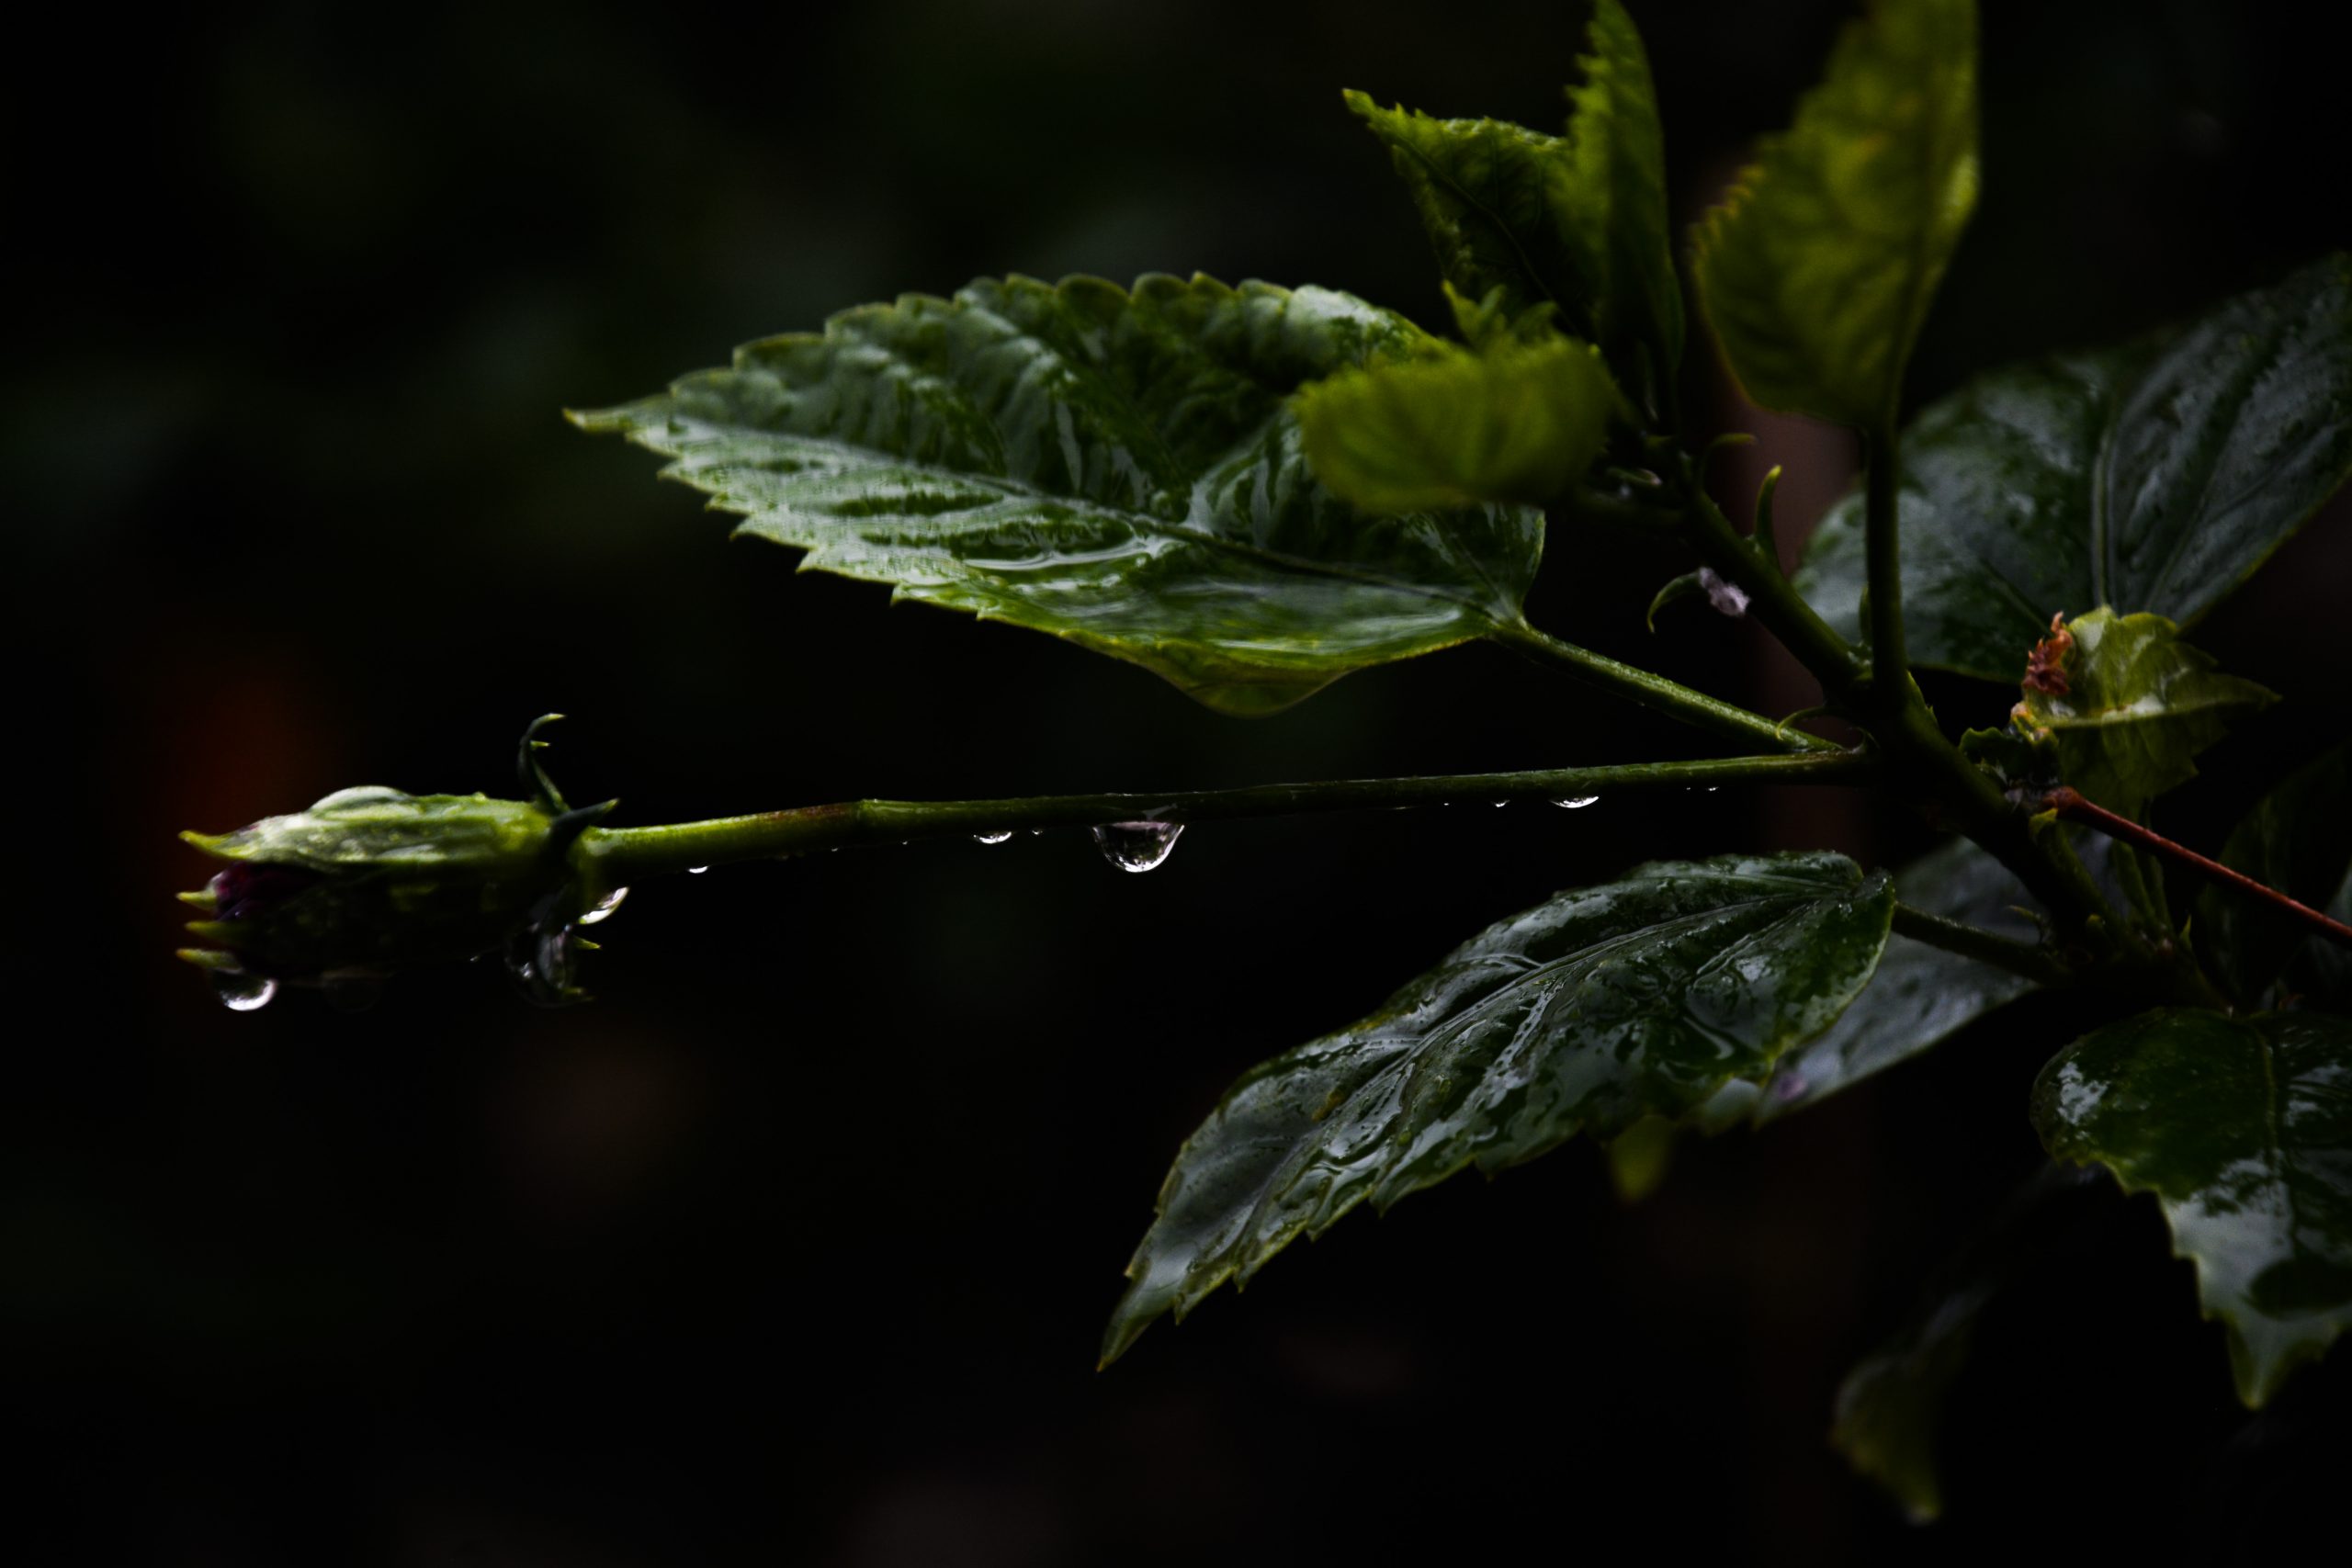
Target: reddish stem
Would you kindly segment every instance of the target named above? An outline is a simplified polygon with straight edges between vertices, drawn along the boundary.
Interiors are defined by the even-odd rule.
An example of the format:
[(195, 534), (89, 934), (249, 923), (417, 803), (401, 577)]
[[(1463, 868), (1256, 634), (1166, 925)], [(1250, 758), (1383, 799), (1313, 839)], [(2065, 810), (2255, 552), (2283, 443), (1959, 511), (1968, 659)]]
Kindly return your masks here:
[(2220, 885), (2259, 900), (2313, 929), (2338, 944), (2352, 949), (2352, 928), (2263, 884), (2090, 801), (2072, 788), (2061, 786), (2043, 795), (2043, 807), (2081, 821), (2108, 835), (2178, 862)]

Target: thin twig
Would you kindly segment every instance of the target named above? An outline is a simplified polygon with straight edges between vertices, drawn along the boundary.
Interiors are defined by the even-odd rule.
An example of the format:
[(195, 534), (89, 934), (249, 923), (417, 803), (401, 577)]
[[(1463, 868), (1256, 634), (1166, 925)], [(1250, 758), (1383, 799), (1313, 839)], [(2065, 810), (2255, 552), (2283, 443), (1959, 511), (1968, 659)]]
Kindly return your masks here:
[(2352, 928), (2269, 886), (2090, 801), (2072, 788), (2063, 786), (2043, 795), (2044, 807), (2081, 821), (2095, 829), (2183, 864), (2217, 884), (2260, 901), (2314, 930), (2339, 945), (2352, 949)]

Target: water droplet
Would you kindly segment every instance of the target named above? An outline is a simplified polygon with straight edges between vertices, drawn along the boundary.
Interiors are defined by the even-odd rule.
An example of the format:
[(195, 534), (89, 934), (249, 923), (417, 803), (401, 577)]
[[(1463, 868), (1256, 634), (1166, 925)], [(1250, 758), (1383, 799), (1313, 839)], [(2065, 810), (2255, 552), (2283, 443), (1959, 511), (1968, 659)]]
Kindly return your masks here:
[(1183, 824), (1149, 821), (1133, 821), (1098, 826), (1091, 830), (1095, 842), (1110, 864), (1128, 873), (1145, 873), (1165, 863), (1183, 829)]
[(1496, 808), (1500, 808), (1508, 806), (1510, 802), (1506, 799), (1493, 801), (1492, 804)]
[(251, 1013), (266, 1006), (276, 997), (279, 988), (278, 982), (272, 977), (254, 976), (240, 969), (220, 968), (211, 971), (211, 977), (219, 1000), (232, 1011)]
[(973, 835), (974, 841), (983, 845), (998, 845), (1008, 841), (1013, 835), (1013, 829), (977, 833)]
[(1560, 807), (1569, 809), (1579, 809), (1596, 804), (1600, 797), (1596, 795), (1587, 795), (1561, 797), (1555, 800), (1554, 804)]
[(579, 998), (571, 983), (573, 927), (536, 924), (517, 933), (509, 942), (504, 960), (508, 971), (526, 999), (538, 1006), (556, 1007)]
[(710, 868), (707, 865), (699, 865), (687, 867), (688, 874), (698, 875), (707, 873)]
[(620, 906), (629, 892), (628, 886), (622, 886), (615, 889), (579, 917), (576, 923), (581, 926), (592, 926), (607, 919)]

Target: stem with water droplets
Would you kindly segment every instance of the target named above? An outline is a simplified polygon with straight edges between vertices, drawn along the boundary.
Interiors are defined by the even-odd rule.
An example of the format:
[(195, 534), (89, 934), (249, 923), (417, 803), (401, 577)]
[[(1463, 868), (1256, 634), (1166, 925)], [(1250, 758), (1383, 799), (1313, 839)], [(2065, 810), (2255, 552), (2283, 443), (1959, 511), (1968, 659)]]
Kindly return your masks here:
[(1182, 824), (1233, 818), (1471, 803), (1558, 800), (1643, 790), (1709, 788), (1730, 783), (1859, 784), (1871, 778), (1878, 764), (1865, 753), (1837, 751), (1426, 777), (1331, 781), (1160, 794), (1116, 793), (941, 802), (863, 800), (675, 825), (585, 830), (571, 852), (588, 887), (603, 889), (700, 866), (789, 856), (844, 847), (996, 834), (1017, 829), (1091, 828), (1136, 820)]

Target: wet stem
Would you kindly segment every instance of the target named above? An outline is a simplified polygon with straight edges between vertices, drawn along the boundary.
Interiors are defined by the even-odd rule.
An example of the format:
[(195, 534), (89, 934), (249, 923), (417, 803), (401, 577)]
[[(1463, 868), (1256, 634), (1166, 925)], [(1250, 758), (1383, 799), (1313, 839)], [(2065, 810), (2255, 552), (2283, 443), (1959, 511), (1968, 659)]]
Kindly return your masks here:
[(1522, 801), (1577, 802), (1634, 791), (1710, 789), (1727, 784), (1861, 784), (1880, 771), (1875, 758), (1835, 749), (1779, 755), (1486, 773), (1267, 784), (1231, 789), (1155, 794), (1114, 793), (936, 802), (862, 800), (691, 823), (584, 831), (571, 853), (586, 889), (597, 894), (646, 878), (721, 863), (797, 855), (846, 847), (958, 838), (995, 838), (1012, 831), (1114, 827), (1124, 824), (1188, 825), (1209, 820), (1469, 803), (1489, 805)]

